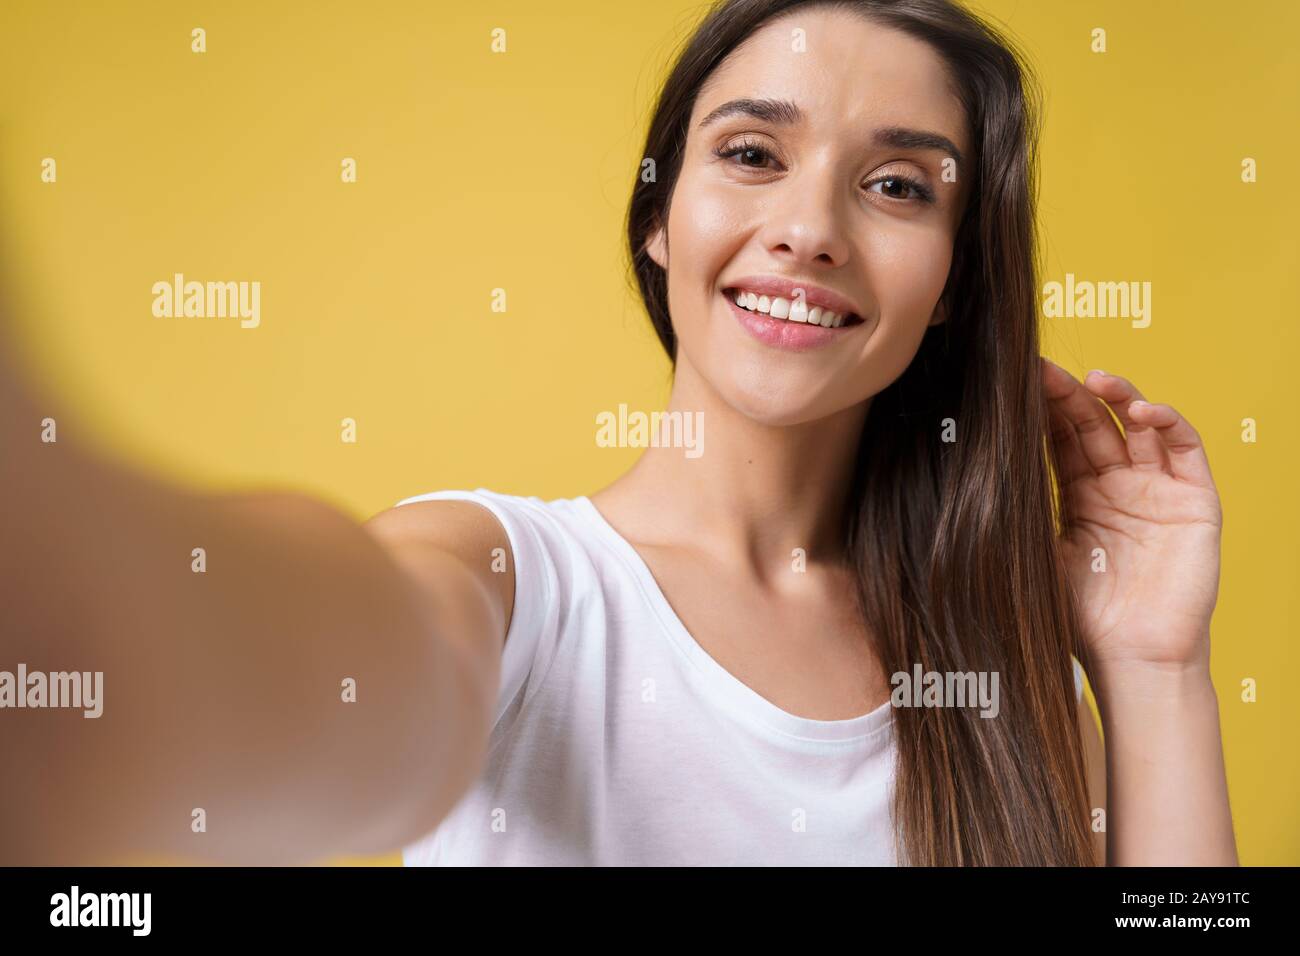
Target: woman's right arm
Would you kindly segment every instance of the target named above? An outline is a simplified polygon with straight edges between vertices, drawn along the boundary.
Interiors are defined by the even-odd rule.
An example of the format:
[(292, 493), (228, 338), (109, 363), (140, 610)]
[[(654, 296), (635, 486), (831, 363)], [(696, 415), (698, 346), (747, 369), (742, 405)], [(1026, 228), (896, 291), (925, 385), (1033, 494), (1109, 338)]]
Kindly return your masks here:
[(393, 850), (433, 830), (478, 774), (485, 754), (513, 588), (513, 571), (490, 573), (486, 555), (509, 544), (499, 524), (484, 510), (462, 502), (427, 502), (385, 512), (364, 526), (323, 502), (296, 493), (200, 494), (160, 481), (89, 451), (62, 426), (56, 443), (41, 442), (42, 419), (55, 413), (23, 384), (0, 353), (0, 672), (102, 672), (99, 717), (83, 716), (88, 708), (0, 708), (0, 748), (7, 769), (0, 795), (0, 864), (105, 862), (163, 856), (222, 862), (282, 864)]

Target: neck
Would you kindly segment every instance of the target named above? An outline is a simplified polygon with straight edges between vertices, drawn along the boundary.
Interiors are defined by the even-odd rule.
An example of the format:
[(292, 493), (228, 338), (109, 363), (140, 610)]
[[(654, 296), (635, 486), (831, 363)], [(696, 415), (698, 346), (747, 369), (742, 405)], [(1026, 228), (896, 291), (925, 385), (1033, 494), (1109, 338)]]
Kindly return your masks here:
[(802, 548), (808, 561), (841, 562), (847, 497), (860, 435), (870, 400), (824, 418), (791, 426), (760, 423), (729, 406), (684, 359), (679, 359), (667, 411), (699, 417), (703, 440), (699, 457), (688, 457), (680, 447), (650, 447), (624, 476), (592, 498), (631, 537), (649, 544), (689, 544), (735, 566), (747, 567), (762, 578), (777, 568), (788, 569), (794, 548)]

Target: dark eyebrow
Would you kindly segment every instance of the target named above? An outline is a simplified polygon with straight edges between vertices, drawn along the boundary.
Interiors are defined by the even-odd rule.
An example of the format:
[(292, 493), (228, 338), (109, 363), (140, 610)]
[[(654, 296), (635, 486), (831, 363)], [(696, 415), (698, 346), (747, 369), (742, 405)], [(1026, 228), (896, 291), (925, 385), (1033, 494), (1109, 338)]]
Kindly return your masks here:
[(731, 115), (741, 114), (780, 125), (795, 125), (803, 119), (803, 113), (797, 105), (789, 101), (780, 100), (743, 98), (732, 100), (722, 104), (707, 115), (699, 124), (698, 128), (702, 128)]
[(962, 153), (949, 138), (937, 133), (900, 127), (889, 127), (876, 130), (874, 138), (877, 143), (903, 149), (931, 149), (946, 152), (961, 165)]
[[(728, 101), (711, 111), (699, 124), (697, 128), (703, 128), (724, 118), (739, 114), (779, 125), (793, 125), (803, 121), (804, 115), (800, 108), (792, 102), (783, 100), (741, 98)], [(901, 127), (889, 127), (876, 130), (873, 138), (876, 143), (902, 149), (931, 149), (943, 151), (951, 156), (960, 164), (962, 160), (962, 154), (955, 144), (947, 137), (937, 133)]]

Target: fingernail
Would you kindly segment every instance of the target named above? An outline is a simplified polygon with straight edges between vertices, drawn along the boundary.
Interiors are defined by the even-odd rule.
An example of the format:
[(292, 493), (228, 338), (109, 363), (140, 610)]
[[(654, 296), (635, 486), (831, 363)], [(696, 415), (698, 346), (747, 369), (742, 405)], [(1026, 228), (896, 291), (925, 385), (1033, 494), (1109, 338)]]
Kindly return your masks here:
[(1130, 403), (1130, 407), (1138, 407), (1147, 406), (1149, 403), (1146, 401), (1138, 399), (1140, 400), (1135, 400)]
[(1087, 374), (1097, 374), (1103, 376), (1103, 377), (1107, 375), (1103, 370), (1097, 369), (1093, 369)]

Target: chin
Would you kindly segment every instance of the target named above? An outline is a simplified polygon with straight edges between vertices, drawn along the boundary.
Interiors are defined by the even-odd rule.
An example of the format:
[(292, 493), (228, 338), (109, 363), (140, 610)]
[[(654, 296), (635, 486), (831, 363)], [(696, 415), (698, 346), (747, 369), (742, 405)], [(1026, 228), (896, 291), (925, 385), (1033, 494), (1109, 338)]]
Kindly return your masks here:
[(746, 418), (758, 424), (776, 427), (784, 427), (804, 424), (829, 416), (839, 409), (833, 407), (824, 391), (824, 386), (808, 382), (796, 381), (777, 384), (767, 378), (760, 381), (731, 381), (717, 390), (727, 405)]

